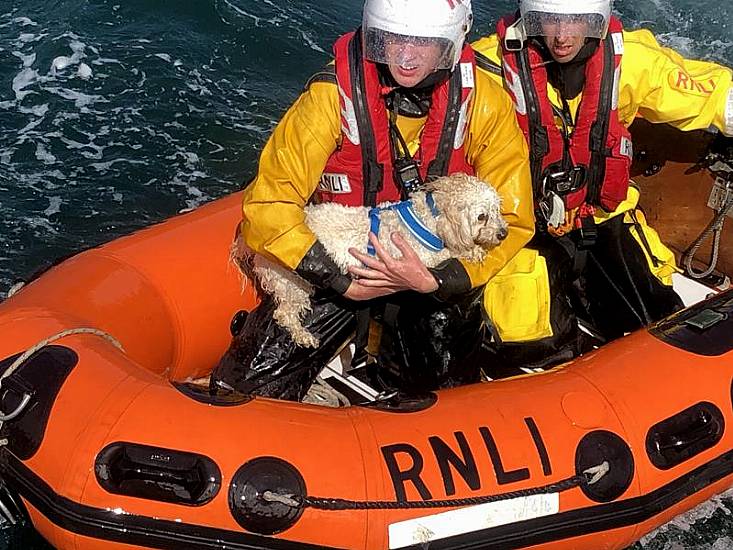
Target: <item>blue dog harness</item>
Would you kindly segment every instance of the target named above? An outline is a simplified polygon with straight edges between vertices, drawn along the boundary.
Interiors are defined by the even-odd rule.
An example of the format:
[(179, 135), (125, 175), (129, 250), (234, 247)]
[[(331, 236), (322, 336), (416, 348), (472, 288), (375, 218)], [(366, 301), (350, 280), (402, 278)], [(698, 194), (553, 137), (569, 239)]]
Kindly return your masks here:
[[(443, 241), (436, 235), (429, 230), (418, 217), (414, 211), (413, 200), (407, 200), (401, 202), (382, 207), (374, 207), (369, 210), (370, 226), (371, 232), (378, 236), (380, 227), (380, 216), (383, 211), (394, 210), (402, 222), (413, 236), (426, 248), (434, 252), (439, 252), (445, 248)], [(436, 217), (439, 213), (431, 193), (426, 193), (426, 202), (432, 213)], [(370, 241), (367, 245), (367, 254), (374, 256), (376, 252)]]

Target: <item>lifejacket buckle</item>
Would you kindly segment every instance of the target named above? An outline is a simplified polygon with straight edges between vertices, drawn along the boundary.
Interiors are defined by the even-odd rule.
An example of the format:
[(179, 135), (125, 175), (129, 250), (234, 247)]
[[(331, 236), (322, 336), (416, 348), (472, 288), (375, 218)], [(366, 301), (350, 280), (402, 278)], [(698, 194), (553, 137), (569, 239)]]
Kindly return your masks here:
[(565, 221), (565, 204), (561, 197), (556, 193), (552, 191), (548, 191), (538, 202), (538, 207), (541, 215), (549, 226), (558, 227)]
[(579, 190), (585, 182), (586, 176), (586, 169), (583, 165), (572, 166), (569, 170), (547, 171), (544, 177), (543, 183), (545, 190), (553, 191), (561, 195), (565, 195)]

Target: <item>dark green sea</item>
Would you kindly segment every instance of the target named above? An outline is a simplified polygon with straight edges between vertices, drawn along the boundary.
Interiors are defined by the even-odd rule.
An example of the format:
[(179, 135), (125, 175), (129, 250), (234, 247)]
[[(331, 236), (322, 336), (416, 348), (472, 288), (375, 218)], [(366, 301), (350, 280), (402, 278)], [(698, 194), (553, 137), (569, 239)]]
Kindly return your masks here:
[[(175, 215), (239, 189), (253, 175), (259, 150), (281, 114), (296, 97), (308, 77), (326, 63), (334, 38), (359, 24), (361, 0), (319, 0), (311, 2), (287, 0), (0, 0), (0, 300), (15, 281), (25, 279), (58, 259)], [(733, 66), (733, 0), (619, 0), (615, 7), (629, 28), (643, 26), (655, 32), (662, 42), (686, 56), (713, 60)], [(733, 549), (733, 500), (723, 496), (667, 525), (635, 547), (653, 550)], [(515, 0), (475, 1), (476, 23), (473, 37), (490, 32), (498, 15), (514, 10)], [(30, 529), (0, 531), (0, 548), (48, 549)]]

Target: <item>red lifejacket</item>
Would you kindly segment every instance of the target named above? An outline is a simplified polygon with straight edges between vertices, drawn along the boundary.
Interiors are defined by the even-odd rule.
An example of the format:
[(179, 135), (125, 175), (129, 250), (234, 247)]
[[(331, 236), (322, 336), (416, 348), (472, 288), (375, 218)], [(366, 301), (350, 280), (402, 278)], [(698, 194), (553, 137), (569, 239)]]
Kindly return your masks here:
[(501, 41), (504, 79), (507, 88), (513, 97), (518, 121), (528, 141), (535, 199), (539, 199), (545, 194), (545, 176), (562, 162), (566, 147), (572, 166), (585, 168), (585, 177), (579, 188), (561, 195), (568, 210), (587, 204), (600, 207), (613, 212), (626, 197), (629, 181), (629, 172), (633, 154), (630, 134), (620, 121), (618, 114), (620, 67), (623, 50), (622, 25), (618, 19), (611, 17), (607, 36), (585, 64), (585, 82), (573, 132), (567, 144), (562, 132), (555, 123), (552, 104), (547, 93), (548, 77), (544, 59), (536, 46), (529, 42), (519, 51), (506, 51), (504, 41), (507, 28), (516, 21), (516, 16), (509, 16), (498, 21), (497, 32)]
[[(394, 179), (388, 116), (384, 95), (387, 91), (380, 82), (377, 65), (363, 59), (361, 35), (353, 32), (339, 37), (334, 46), (336, 78), (340, 96), (342, 135), (342, 143), (329, 159), (322, 175), (318, 190), (321, 200), (353, 206), (368, 205), (373, 206), (380, 202), (401, 200), (401, 191)], [(475, 63), (472, 47), (465, 45), (460, 62), (447, 81), (435, 86), (432, 95), (432, 102), (420, 139), (420, 147), (414, 157), (419, 163), (419, 170), (424, 182), (439, 176), (460, 172), (474, 175), (474, 170), (467, 162), (463, 145), (468, 125), (475, 74)]]

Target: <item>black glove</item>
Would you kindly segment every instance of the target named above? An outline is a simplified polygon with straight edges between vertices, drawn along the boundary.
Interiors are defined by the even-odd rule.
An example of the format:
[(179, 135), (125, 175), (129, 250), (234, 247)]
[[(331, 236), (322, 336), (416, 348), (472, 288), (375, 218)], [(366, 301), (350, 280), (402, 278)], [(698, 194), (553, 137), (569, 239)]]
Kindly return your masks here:
[(322, 289), (326, 289), (330, 288), (339, 294), (344, 294), (348, 288), (351, 282), (351, 278), (341, 273), (340, 269), (328, 254), (320, 241), (316, 241), (303, 258), (295, 269), (295, 272), (304, 279), (318, 288)]
[(434, 277), (438, 285), (438, 289), (432, 294), (442, 302), (458, 295), (467, 293), (471, 288), (471, 282), (468, 274), (459, 260), (452, 258), (443, 262), (434, 268), (427, 269)]

